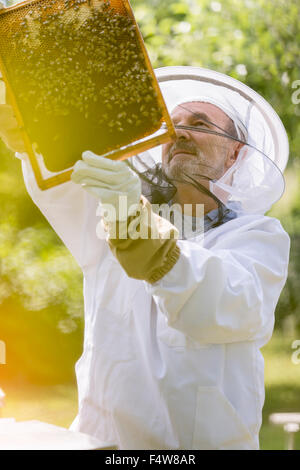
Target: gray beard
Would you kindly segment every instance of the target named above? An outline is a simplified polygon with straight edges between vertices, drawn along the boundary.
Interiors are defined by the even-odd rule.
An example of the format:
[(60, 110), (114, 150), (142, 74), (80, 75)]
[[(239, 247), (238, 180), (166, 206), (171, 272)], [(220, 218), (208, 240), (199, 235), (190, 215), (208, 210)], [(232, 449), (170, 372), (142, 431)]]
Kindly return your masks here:
[[(164, 170), (168, 178), (180, 182), (185, 182), (187, 181), (184, 173), (196, 178), (203, 176), (210, 179), (219, 179), (223, 173), (223, 168), (216, 168), (207, 164), (207, 157), (193, 142), (187, 141), (176, 141), (169, 151), (166, 160), (167, 163), (164, 166)], [(171, 158), (176, 150), (179, 149), (185, 150), (190, 152), (194, 155), (191, 159), (181, 160), (170, 162)]]

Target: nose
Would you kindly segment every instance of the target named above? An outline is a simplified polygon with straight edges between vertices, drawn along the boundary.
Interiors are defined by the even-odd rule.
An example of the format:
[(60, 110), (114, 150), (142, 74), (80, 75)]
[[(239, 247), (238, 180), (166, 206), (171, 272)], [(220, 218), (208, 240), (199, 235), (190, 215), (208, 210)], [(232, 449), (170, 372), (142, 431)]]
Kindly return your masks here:
[(191, 139), (191, 135), (189, 131), (185, 129), (178, 129), (175, 125), (175, 129), (178, 141), (180, 139), (185, 140), (183, 139), (189, 140)]

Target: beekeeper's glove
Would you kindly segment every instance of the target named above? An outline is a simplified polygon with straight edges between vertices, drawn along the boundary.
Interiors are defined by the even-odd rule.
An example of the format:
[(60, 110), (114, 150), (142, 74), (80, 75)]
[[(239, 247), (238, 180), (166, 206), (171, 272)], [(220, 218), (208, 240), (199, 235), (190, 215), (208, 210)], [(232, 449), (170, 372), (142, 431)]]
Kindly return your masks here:
[(128, 216), (134, 214), (140, 201), (141, 193), (141, 183), (137, 174), (126, 165), (126, 163), (121, 161), (116, 161), (96, 155), (90, 151), (87, 151), (82, 154), (82, 159), (76, 162), (71, 178), (73, 182), (81, 184), (86, 190), (100, 200), (103, 205), (112, 205), (115, 209), (115, 214), (116, 220), (121, 220), (126, 221)]
[[(96, 155), (89, 151), (82, 154), (83, 161), (76, 162), (71, 178), (73, 182), (81, 184), (89, 192), (99, 198), (103, 206), (112, 205), (115, 209), (115, 220), (110, 216), (104, 220), (104, 226), (107, 230), (110, 249), (126, 272), (128, 276), (137, 279), (145, 280), (150, 283), (154, 283), (163, 277), (179, 259), (180, 251), (177, 245), (178, 231), (170, 222), (154, 213), (149, 202), (141, 193), (141, 185), (139, 177), (123, 162), (110, 160)], [(121, 207), (124, 196), (127, 201), (127, 212)]]
[(0, 136), (1, 138), (9, 149), (15, 152), (23, 153), (26, 152), (25, 146), (22, 137), (21, 132), (14, 114), (13, 110), (11, 106), (7, 104), (0, 104)]

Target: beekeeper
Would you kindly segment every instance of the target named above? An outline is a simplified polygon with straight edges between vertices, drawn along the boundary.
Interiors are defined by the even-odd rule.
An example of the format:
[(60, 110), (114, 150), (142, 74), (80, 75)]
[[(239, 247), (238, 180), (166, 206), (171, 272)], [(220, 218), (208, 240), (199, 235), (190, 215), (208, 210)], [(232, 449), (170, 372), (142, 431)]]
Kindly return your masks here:
[[(30, 195), (80, 265), (84, 275), (85, 328), (83, 353), (76, 365), (79, 397), (78, 414), (70, 429), (91, 434), (105, 441), (115, 441), (121, 449), (258, 449), (264, 399), (264, 362), (260, 349), (271, 337), (274, 324), (274, 311), (287, 276), (289, 252), (289, 238), (279, 221), (264, 214), (283, 193), (284, 185), (282, 174), (288, 158), (288, 142), (282, 123), (272, 107), (260, 96), (244, 84), (225, 75), (201, 68), (185, 67), (167, 67), (155, 71), (176, 129), (177, 140), (139, 156), (140, 160), (151, 157), (156, 166), (153, 180), (146, 171), (147, 191), (141, 191), (145, 186), (132, 168), (138, 169), (137, 159), (131, 159), (130, 167), (124, 162), (106, 160), (87, 150), (76, 164), (71, 181), (45, 191), (39, 190), (25, 154), (21, 156), (25, 184)], [(152, 196), (159, 194), (160, 184), (166, 202), (183, 207), (186, 203), (192, 210), (182, 218), (198, 220), (197, 205), (203, 207), (202, 229), (180, 235), (178, 227), (152, 210)], [(108, 218), (102, 210), (102, 225), (99, 224), (99, 207), (113, 207)], [(137, 238), (136, 233), (155, 234), (151, 237)], [(125, 199), (128, 203), (126, 211), (119, 203)]]

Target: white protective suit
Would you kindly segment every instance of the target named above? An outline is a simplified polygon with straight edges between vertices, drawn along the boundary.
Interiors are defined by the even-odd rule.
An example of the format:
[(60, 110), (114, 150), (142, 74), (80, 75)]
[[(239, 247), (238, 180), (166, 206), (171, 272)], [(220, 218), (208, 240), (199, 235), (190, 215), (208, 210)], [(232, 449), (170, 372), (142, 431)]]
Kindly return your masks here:
[(79, 397), (79, 410), (72, 429), (93, 435), (103, 440), (116, 442), (121, 449), (258, 449), (262, 407), (264, 402), (264, 361), (259, 349), (270, 339), (273, 330), (275, 306), (286, 279), (289, 253), (289, 239), (278, 220), (260, 215), (251, 215), (239, 217), (209, 231), (204, 238), (203, 246), (198, 246), (197, 239), (178, 241), (181, 251), (180, 259), (173, 268), (162, 280), (151, 286), (128, 277), (110, 251), (106, 242), (96, 237), (96, 216), (97, 200), (71, 181), (43, 192), (37, 186), (28, 162), (23, 162), (23, 173), (28, 192), (77, 261), (84, 273), (85, 320), (84, 351), (76, 366)]
[(129, 278), (112, 254), (106, 241), (96, 238), (96, 229), (99, 219), (96, 215), (98, 200), (71, 181), (45, 191), (39, 190), (28, 161), (22, 161), (24, 179), (29, 194), (80, 265), (84, 275), (85, 327), (83, 353), (76, 365), (79, 397), (79, 410), (71, 429), (93, 435), (104, 441), (115, 441), (120, 449), (258, 449), (264, 397), (264, 362), (260, 349), (271, 337), (274, 324), (274, 311), (280, 294), (286, 280), (289, 254), (289, 238), (278, 220), (259, 214), (241, 214), (236, 218), (206, 233), (204, 239), (179, 240), (180, 258), (171, 270), (159, 281), (151, 285), (146, 282)]

